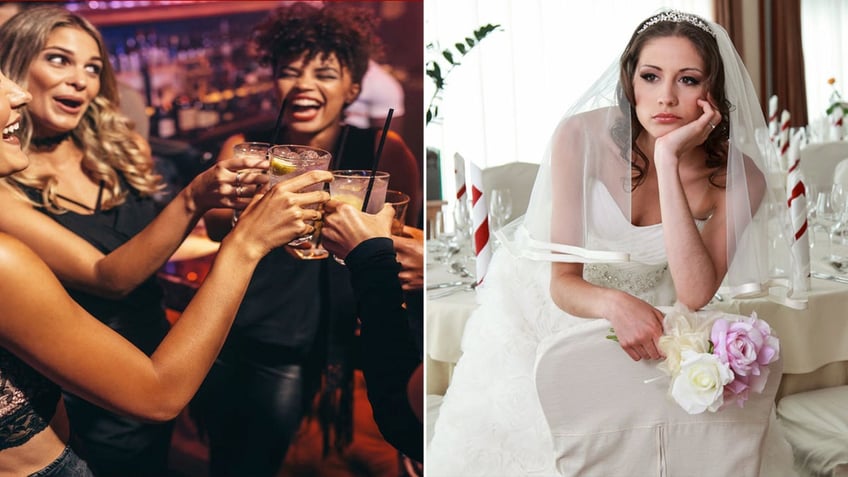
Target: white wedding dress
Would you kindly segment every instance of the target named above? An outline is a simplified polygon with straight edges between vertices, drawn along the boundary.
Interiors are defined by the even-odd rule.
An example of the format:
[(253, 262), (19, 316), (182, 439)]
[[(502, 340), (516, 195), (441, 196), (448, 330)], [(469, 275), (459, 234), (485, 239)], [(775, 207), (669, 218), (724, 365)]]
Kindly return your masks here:
[[(503, 247), (493, 257), (485, 282), (477, 291), (479, 306), (466, 324), (462, 345), (463, 352), (443, 400), (426, 455), (426, 474), (431, 477), (456, 476), (556, 476), (554, 445), (550, 428), (541, 407), (534, 377), (534, 368), (540, 343), (552, 337), (602, 326), (599, 320), (573, 317), (555, 306), (549, 296), (550, 263), (513, 258)], [(618, 237), (618, 243), (589, 243), (600, 249), (626, 251), (630, 252), (631, 262), (612, 264), (588, 264), (584, 266), (584, 277), (593, 283), (626, 291), (656, 306), (674, 304), (675, 295), (667, 265), (661, 224), (642, 227), (630, 225), (604, 187), (596, 183), (592, 191), (593, 206), (601, 206), (602, 213), (592, 214), (601, 220), (589, 224), (590, 228), (604, 229), (604, 233), (589, 236)], [(771, 470), (761, 475), (792, 475), (791, 451), (778, 434), (772, 449), (761, 449), (770, 456), (763, 459), (775, 464), (779, 471)], [(604, 338), (605, 332), (597, 337), (597, 345), (627, 357), (618, 345)], [(560, 390), (562, 405), (569, 406), (569, 383), (563, 381)], [(673, 402), (665, 400), (657, 406), (677, 406)], [(713, 469), (704, 469), (704, 475), (717, 475)], [(603, 464), (599, 475), (615, 475), (612, 470), (603, 473)], [(604, 413), (604, 405), (598, 404), (596, 413)], [(635, 468), (626, 475), (642, 475)], [(631, 443), (638, 448), (642, 441)], [(592, 373), (591, 365), (585, 371)]]

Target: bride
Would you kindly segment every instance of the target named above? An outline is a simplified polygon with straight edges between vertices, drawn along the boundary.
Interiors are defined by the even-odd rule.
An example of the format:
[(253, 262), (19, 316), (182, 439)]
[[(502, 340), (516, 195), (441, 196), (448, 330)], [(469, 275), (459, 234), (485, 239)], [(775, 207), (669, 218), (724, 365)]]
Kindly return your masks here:
[[(610, 68), (567, 114), (554, 133), (536, 181), (526, 216), (508, 227), (478, 294), (479, 306), (465, 328), (461, 357), (442, 404), (427, 454), (427, 476), (557, 475), (569, 466), (557, 465), (552, 436), (539, 402), (553, 400), (572, 407), (577, 399), (566, 381), (549, 395), (538, 395), (533, 368), (541, 342), (556, 335), (591, 328), (613, 329), (619, 346), (598, 334), (597, 343), (611, 359), (628, 358), (607, 380), (622, 379), (635, 365), (655, 367), (662, 356), (657, 344), (663, 332), (663, 313), (656, 307), (678, 303), (695, 310), (705, 307), (720, 287), (729, 296), (762, 292), (768, 287), (767, 204), (776, 202), (765, 167), (774, 150), (757, 144), (766, 127), (751, 79), (722, 27), (690, 14), (667, 10), (640, 23), (617, 64)], [(613, 475), (625, 467), (628, 475), (659, 475), (655, 459), (638, 457), (653, 452), (653, 444), (634, 437), (591, 450), (605, 458), (573, 474)], [(746, 469), (769, 465), (762, 475), (792, 473), (791, 454), (774, 421), (772, 402), (766, 402), (766, 415), (752, 432), (763, 438), (754, 442)], [(669, 475), (675, 475), (673, 463), (694, 459), (712, 463), (702, 469), (706, 475), (746, 475), (733, 453), (676, 445), (674, 456), (659, 456)], [(628, 395), (600, 395), (591, 407), (601, 421), (610, 406), (639, 413)], [(710, 438), (729, 449), (737, 445), (738, 429), (728, 424)], [(722, 411), (700, 415), (705, 425), (747, 410)], [(557, 366), (580, 366), (593, 374), (592, 363), (563, 362)], [(663, 396), (654, 402), (659, 407), (677, 406)], [(772, 375), (771, 393), (775, 392), (779, 371)]]

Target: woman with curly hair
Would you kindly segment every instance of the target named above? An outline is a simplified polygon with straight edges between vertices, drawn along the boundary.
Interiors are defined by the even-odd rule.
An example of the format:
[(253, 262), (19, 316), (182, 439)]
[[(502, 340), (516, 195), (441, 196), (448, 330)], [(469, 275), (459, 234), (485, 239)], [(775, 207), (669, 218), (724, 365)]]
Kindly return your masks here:
[[(332, 260), (299, 261), (284, 250), (276, 250), (260, 263), (221, 355), (195, 398), (191, 409), (209, 435), (211, 476), (276, 476), (291, 441), (318, 388), (320, 371), (325, 370), (317, 414), (323, 426), (325, 451), (342, 448), (352, 437), (352, 363), (349, 358), (356, 319), (356, 305), (347, 269)], [(343, 109), (357, 98), (369, 58), (379, 53), (380, 44), (374, 32), (376, 18), (372, 11), (329, 2), (322, 7), (299, 3), (278, 9), (256, 28), (254, 39), (262, 60), (272, 68), (278, 97), (285, 106), (279, 137), (273, 138), (273, 131), (248, 132), (231, 138), (222, 148), (222, 160), (230, 156), (233, 144), (246, 141), (275, 142), (279, 144), (304, 144), (332, 152), (337, 169), (371, 169), (381, 133), (380, 128), (360, 129), (343, 124)], [(421, 183), (415, 158), (399, 135), (389, 132), (377, 169), (391, 173), (389, 188), (403, 191), (411, 196), (410, 207), (421, 202)], [(206, 216), (207, 228), (212, 239), (223, 237), (229, 229), (232, 215), (229, 211), (214, 211)]]
[[(313, 171), (280, 184), (255, 200), (221, 248), (205, 282), (180, 318), (150, 358), (88, 313), (66, 293), (64, 287), (41, 258), (18, 239), (0, 232), (0, 299), (3, 303), (0, 318), (0, 476), (54, 476), (93, 477), (90, 467), (68, 446), (68, 421), (61, 401), (60, 386), (114, 411), (150, 420), (168, 420), (181, 411), (199, 386), (218, 353), (256, 264), (266, 252), (312, 229), (304, 220), (319, 217), (321, 213), (306, 206), (328, 200), (326, 191), (296, 193), (303, 188), (332, 177), (327, 171)], [(4, 132), (0, 148), (0, 178), (25, 169), (29, 163), (17, 135), (21, 109), (32, 97), (0, 72), (0, 122)], [(127, 469), (123, 474), (130, 475), (134, 469)]]
[[(221, 163), (198, 176), (163, 209), (154, 200), (154, 195), (164, 187), (161, 177), (155, 172), (148, 144), (132, 129), (130, 121), (119, 112), (116, 82), (101, 35), (86, 19), (58, 7), (44, 6), (23, 11), (0, 27), (0, 64), (11, 79), (30, 91), (33, 97), (20, 122), (22, 146), (32, 165), (2, 181), (0, 192), (6, 212), (0, 218), (0, 230), (14, 236), (32, 248), (51, 268), (78, 303), (149, 356), (169, 330), (155, 273), (170, 257), (206, 211), (214, 207), (245, 207), (250, 198), (238, 196), (241, 188), (233, 186), (239, 170), (252, 165), (236, 159)], [(173, 423), (153, 424), (125, 418), (71, 394), (64, 395), (78, 451), (98, 475), (164, 475)]]

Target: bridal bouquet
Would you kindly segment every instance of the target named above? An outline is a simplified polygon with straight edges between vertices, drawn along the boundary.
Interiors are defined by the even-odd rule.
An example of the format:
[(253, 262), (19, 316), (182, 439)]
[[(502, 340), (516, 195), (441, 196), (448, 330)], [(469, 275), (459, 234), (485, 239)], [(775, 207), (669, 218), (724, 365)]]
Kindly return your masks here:
[(769, 373), (768, 365), (779, 358), (779, 342), (766, 321), (758, 319), (755, 312), (749, 317), (713, 311), (690, 312), (683, 307), (676, 307), (664, 317), (664, 336), (659, 339), (659, 348), (667, 357), (658, 367), (671, 377), (669, 394), (688, 414), (698, 414), (705, 411), (716, 412), (724, 405), (736, 402), (741, 408), (751, 392), (761, 393), (766, 385)]

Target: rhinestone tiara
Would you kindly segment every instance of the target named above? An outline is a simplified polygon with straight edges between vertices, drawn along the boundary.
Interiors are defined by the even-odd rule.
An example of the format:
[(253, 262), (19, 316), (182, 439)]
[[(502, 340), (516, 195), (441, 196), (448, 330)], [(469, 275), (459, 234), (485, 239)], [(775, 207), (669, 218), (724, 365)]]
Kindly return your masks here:
[(711, 28), (699, 17), (695, 15), (673, 10), (658, 14), (646, 21), (636, 33), (640, 34), (653, 25), (660, 22), (687, 22), (705, 31), (715, 38), (715, 34)]

